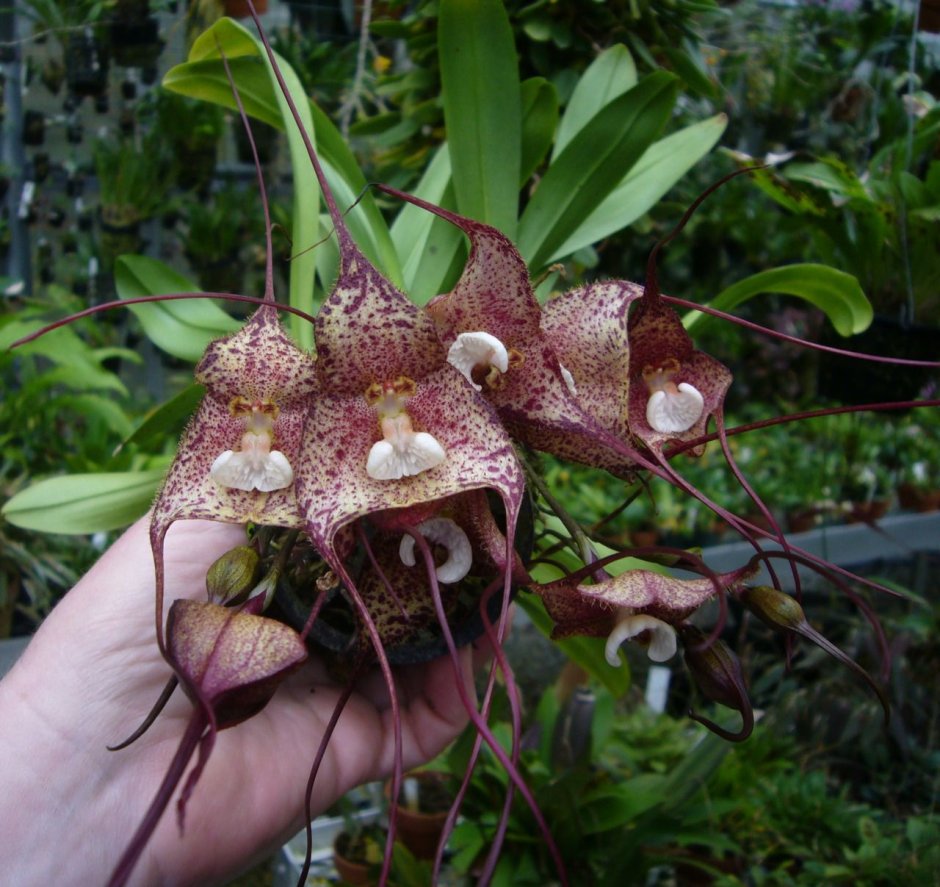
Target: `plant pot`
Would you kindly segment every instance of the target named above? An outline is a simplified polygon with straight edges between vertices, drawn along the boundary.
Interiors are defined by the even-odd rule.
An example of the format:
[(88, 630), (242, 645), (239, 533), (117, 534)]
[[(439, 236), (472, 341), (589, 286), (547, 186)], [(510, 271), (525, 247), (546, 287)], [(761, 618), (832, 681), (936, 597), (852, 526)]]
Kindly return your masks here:
[(647, 548), (655, 546), (659, 540), (659, 531), (656, 529), (637, 529), (630, 532), (630, 541), (633, 547), (638, 548)]
[(34, 147), (43, 145), (45, 138), (45, 116), (42, 112), (34, 110), (26, 110), (23, 117), (22, 141), (25, 146)]
[[(405, 775), (404, 781), (413, 780), (417, 783), (417, 810), (402, 803), (395, 804), (396, 828), (396, 839), (406, 846), (417, 859), (434, 859), (452, 801), (453, 793), (450, 789), (448, 774), (434, 771), (419, 771)], [(389, 781), (385, 787), (386, 797), (390, 796), (392, 786)], [(401, 796), (407, 795), (407, 787), (403, 785)], [(430, 807), (426, 810), (420, 809), (425, 802)], [(426, 798), (422, 802), (422, 792)]]
[(197, 277), (201, 289), (208, 292), (233, 293), (241, 293), (246, 271), (244, 263), (235, 256), (228, 259), (209, 260), (187, 255), (188, 260)]
[(100, 249), (102, 261), (105, 268), (110, 271), (119, 255), (138, 253), (142, 245), (139, 221), (124, 224), (108, 220), (108, 214), (103, 211), (99, 217), (100, 235)]
[(806, 532), (813, 529), (816, 525), (819, 514), (819, 510), (813, 506), (808, 508), (799, 508), (788, 511), (786, 515), (788, 531), (792, 533)]
[[(248, 0), (223, 0), (223, 8), (226, 15), (235, 18), (244, 18), (250, 16), (250, 8)], [(258, 15), (264, 14), (267, 10), (268, 6), (268, 0), (254, 0), (254, 9)]]
[(898, 485), (897, 491), (900, 508), (921, 512), (928, 512), (940, 509), (940, 490), (923, 489), (908, 483)]
[(920, 7), (918, 19), (918, 27), (920, 31), (934, 33), (940, 33), (940, 0), (920, 0)]
[(151, 16), (142, 19), (130, 20), (115, 19), (111, 24), (110, 33), (111, 48), (115, 64), (124, 67), (143, 67), (155, 63), (163, 48), (164, 44), (159, 35), (159, 23), (156, 17)]
[(884, 499), (880, 500), (873, 500), (865, 502), (850, 503), (846, 519), (846, 523), (872, 523), (885, 516), (889, 509), (891, 500)]
[[(252, 129), (252, 134), (259, 161), (263, 165), (267, 165), (273, 162), (277, 155), (279, 134), (274, 128), (265, 124), (253, 124)], [(234, 129), (234, 139), (239, 163), (254, 166), (254, 156), (251, 149), (251, 144), (248, 139), (243, 126), (239, 122)]]
[(185, 191), (206, 189), (211, 181), (216, 166), (217, 154), (217, 147), (215, 141), (204, 146), (183, 149), (180, 153), (181, 161), (177, 176), (177, 185)]
[(350, 834), (342, 831), (336, 838), (333, 845), (333, 860), (335, 868), (343, 883), (354, 885), (372, 885), (376, 883), (373, 873), (374, 867), (368, 863), (359, 861), (346, 856), (350, 840)]

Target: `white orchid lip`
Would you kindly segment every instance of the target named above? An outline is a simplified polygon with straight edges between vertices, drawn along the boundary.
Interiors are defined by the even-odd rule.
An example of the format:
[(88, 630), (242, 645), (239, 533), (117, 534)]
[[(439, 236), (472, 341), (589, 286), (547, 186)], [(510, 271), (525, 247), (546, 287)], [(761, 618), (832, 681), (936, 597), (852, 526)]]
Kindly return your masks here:
[(648, 423), (653, 430), (662, 433), (679, 433), (687, 431), (698, 422), (704, 411), (704, 397), (693, 385), (684, 382), (677, 385), (671, 379), (680, 370), (677, 360), (669, 359), (661, 367), (644, 369), (643, 377), (651, 393), (647, 403), (646, 416)]
[(510, 359), (509, 351), (499, 339), (483, 330), (460, 333), (450, 347), (447, 358), (448, 362), (461, 372), (470, 382), (477, 391), (482, 391), (482, 386), (473, 381), (473, 371), (478, 367), (493, 367), (500, 373), (506, 373), (509, 367)]
[(209, 472), (210, 477), (223, 487), (245, 491), (273, 492), (290, 486), (293, 482), (294, 474), (288, 459), (281, 451), (271, 449), (271, 433), (248, 431), (242, 435), (239, 451), (226, 450), (214, 460)]
[[(466, 533), (450, 518), (432, 518), (421, 523), (417, 528), (428, 540), (447, 549), (447, 559), (435, 568), (437, 579), (443, 583), (456, 583), (466, 576), (472, 564), (472, 548)], [(409, 534), (405, 534), (400, 543), (399, 554), (402, 561), (406, 566), (414, 566), (416, 562), (415, 553), (415, 539)]]
[(647, 655), (653, 662), (665, 662), (675, 654), (677, 649), (676, 630), (666, 622), (648, 615), (628, 613), (619, 620), (607, 640), (605, 647), (605, 657), (611, 666), (616, 667), (620, 665), (618, 652), (622, 643), (645, 632), (649, 632), (649, 640), (647, 648)]
[(401, 411), (398, 415), (382, 417), (381, 424), (383, 439), (372, 445), (367, 459), (366, 472), (372, 478), (378, 480), (393, 480), (416, 475), (433, 468), (442, 463), (446, 457), (445, 450), (433, 436), (426, 432), (414, 432), (410, 417)]

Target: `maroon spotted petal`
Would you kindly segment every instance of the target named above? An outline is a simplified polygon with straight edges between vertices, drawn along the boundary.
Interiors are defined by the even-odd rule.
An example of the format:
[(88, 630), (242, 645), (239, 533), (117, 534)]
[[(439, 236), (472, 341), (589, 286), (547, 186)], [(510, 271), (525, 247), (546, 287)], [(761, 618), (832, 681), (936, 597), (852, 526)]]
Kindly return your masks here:
[[(573, 635), (606, 636), (614, 629), (620, 610), (625, 609), (655, 617), (673, 625), (683, 621), (704, 603), (716, 595), (716, 587), (710, 579), (681, 579), (646, 570), (630, 570), (620, 575), (594, 585), (575, 584), (567, 579), (532, 588), (542, 599), (554, 623), (553, 638), (565, 638)], [(754, 571), (752, 566), (717, 576), (720, 585), (726, 590), (737, 590)]]
[(609, 281), (585, 286), (548, 301), (543, 309), (541, 326), (562, 364), (573, 376), (580, 406), (602, 426), (625, 440), (630, 439), (627, 419), (630, 361), (627, 327), (627, 314), (630, 304), (642, 295), (643, 289), (640, 285), (624, 281)]
[(416, 381), (440, 367), (445, 358), (432, 320), (374, 268), (346, 236), (340, 239), (342, 270), (334, 288), (318, 313), (315, 324), (319, 376), (323, 390), (330, 393), (362, 395), (371, 383), (391, 381), (400, 374)]
[(294, 630), (280, 622), (213, 604), (178, 599), (173, 603), (167, 621), (168, 659), (188, 694), (199, 704), (208, 704), (214, 713), (217, 729), (230, 727), (256, 714), (269, 700), (282, 680), (307, 659), (306, 647)]
[(230, 413), (232, 398), (265, 399), (276, 405), (279, 411), (274, 423), (272, 447), (284, 452), (295, 471), (300, 455), (304, 419), (316, 388), (314, 358), (296, 348), (281, 328), (275, 309), (265, 306), (259, 309), (238, 333), (211, 343), (196, 369), (196, 379), (206, 386), (206, 396), (179, 443), (177, 454), (155, 503), (152, 521), (152, 536), (161, 541), (170, 524), (177, 519), (208, 519), (231, 523), (257, 522), (275, 526), (302, 527), (303, 522), (291, 487), (267, 493), (241, 491), (222, 487), (208, 476), (215, 458), (227, 450), (238, 449), (246, 423)]
[[(296, 474), (297, 496), (311, 540), (321, 551), (328, 552), (334, 548), (334, 538), (340, 528), (361, 517), (388, 509), (402, 509), (438, 501), (463, 491), (490, 488), (498, 492), (505, 503), (510, 526), (514, 527), (523, 495), (524, 478), (509, 439), (491, 406), (472, 390), (458, 371), (445, 363), (419, 381), (414, 396), (407, 400), (406, 409), (416, 431), (430, 432), (444, 448), (447, 457), (440, 465), (413, 476), (392, 480), (377, 480), (367, 475), (366, 466), (370, 449), (382, 437), (377, 410), (368, 404), (362, 393), (350, 396), (329, 393), (318, 398), (311, 408), (304, 438), (302, 458)], [(393, 378), (399, 371), (394, 363), (386, 370)]]
[[(460, 333), (481, 331), (497, 337), (517, 360), (493, 387), (484, 384), (483, 393), (493, 403), (512, 436), (537, 449), (604, 468), (618, 474), (628, 474), (635, 466), (636, 453), (625, 439), (614, 434), (597, 421), (590, 406), (568, 388), (552, 339), (542, 330), (542, 309), (535, 297), (523, 259), (511, 241), (494, 228), (460, 216), (388, 187), (382, 189), (422, 207), (460, 227), (471, 240), (471, 251), (462, 275), (452, 291), (433, 300), (427, 310), (435, 318), (443, 344), (449, 348)], [(621, 359), (625, 366), (627, 351), (624, 318), (627, 304), (635, 295), (631, 284), (612, 285), (608, 291), (613, 303), (605, 308), (604, 315), (614, 326), (609, 336), (622, 339)]]

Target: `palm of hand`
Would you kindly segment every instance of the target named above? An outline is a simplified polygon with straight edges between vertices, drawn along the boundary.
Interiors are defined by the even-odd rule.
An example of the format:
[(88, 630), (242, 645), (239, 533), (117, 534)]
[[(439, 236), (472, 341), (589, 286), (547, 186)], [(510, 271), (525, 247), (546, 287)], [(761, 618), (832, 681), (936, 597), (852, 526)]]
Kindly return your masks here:
[[(151, 801), (192, 712), (192, 704), (178, 690), (149, 731), (130, 747), (113, 753), (105, 749), (135, 729), (172, 674), (157, 648), (154, 633), (154, 582), (145, 520), (133, 526), (54, 610), (3, 687), (30, 708), (16, 730), (27, 745), (69, 755), (69, 778), (45, 771), (47, 799), (95, 814), (85, 827), (94, 829), (95, 847), (87, 848), (88, 862), (106, 874)], [(305, 788), (312, 760), (343, 687), (330, 680), (320, 662), (313, 658), (284, 682), (267, 708), (245, 723), (219, 734), (214, 752), (187, 808), (185, 834), (181, 837), (172, 810), (163, 817), (135, 874), (139, 879), (205, 884), (231, 873), (288, 838), (302, 826)], [(377, 675), (367, 675), (357, 686), (340, 719), (319, 772), (312, 808), (315, 814), (356, 784), (389, 775), (394, 762), (394, 730), (385, 687)], [(405, 767), (412, 766), (438, 753), (461, 729), (467, 717), (455, 691), (452, 663), (442, 659), (423, 667), (398, 671)], [(240, 527), (185, 520), (172, 527), (165, 544), (169, 597), (204, 598), (206, 569), (219, 555), (245, 538)], [(462, 653), (463, 679), (470, 682), (470, 655)]]

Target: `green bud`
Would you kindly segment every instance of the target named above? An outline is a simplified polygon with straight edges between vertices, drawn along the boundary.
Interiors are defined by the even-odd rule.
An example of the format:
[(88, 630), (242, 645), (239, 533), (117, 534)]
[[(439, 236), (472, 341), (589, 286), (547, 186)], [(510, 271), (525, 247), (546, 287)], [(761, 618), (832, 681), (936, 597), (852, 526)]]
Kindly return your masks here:
[(751, 588), (745, 588), (740, 595), (741, 602), (763, 622), (774, 630), (800, 632), (807, 622), (802, 606), (792, 596), (770, 586), (759, 586)]
[(207, 572), (206, 583), (209, 602), (224, 605), (239, 604), (253, 587), (260, 558), (257, 552), (249, 546), (239, 546), (227, 552), (214, 562)]

